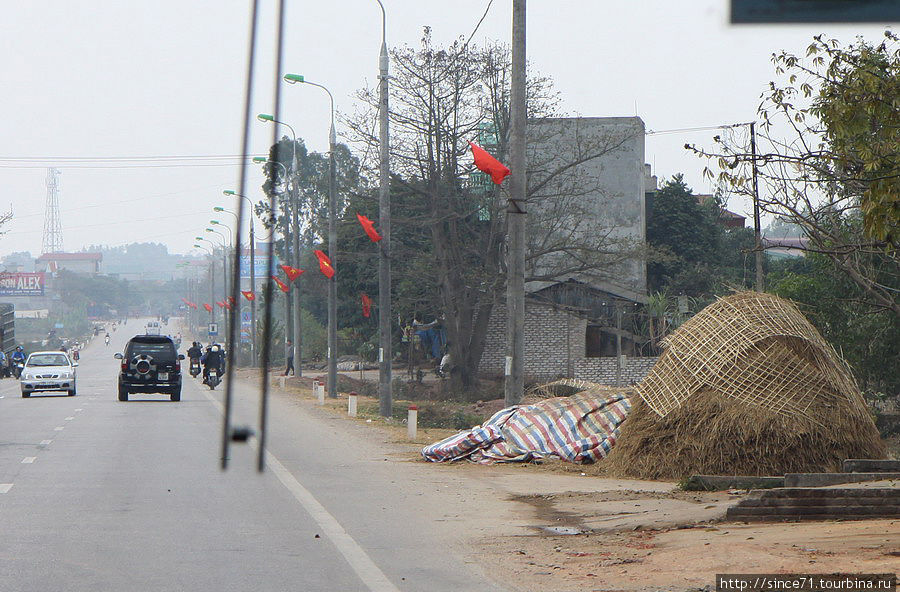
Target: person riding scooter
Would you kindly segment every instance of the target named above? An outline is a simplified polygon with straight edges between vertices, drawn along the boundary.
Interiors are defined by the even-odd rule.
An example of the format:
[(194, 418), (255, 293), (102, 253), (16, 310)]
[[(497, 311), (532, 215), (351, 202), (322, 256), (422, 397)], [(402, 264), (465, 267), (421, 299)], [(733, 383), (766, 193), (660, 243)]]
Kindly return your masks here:
[(187, 351), (187, 356), (190, 361), (190, 374), (195, 377), (199, 373), (200, 363), (200, 359), (203, 353), (200, 344), (197, 342), (193, 342), (191, 347)]
[(105, 341), (106, 346), (109, 346), (110, 340), (110, 334), (106, 332)]
[(10, 357), (12, 368), (12, 372), (16, 379), (19, 378), (24, 367), (26, 359), (26, 355), (23, 350), (22, 346), (17, 346), (15, 350)]
[(201, 360), (204, 366), (203, 373), (204, 378), (203, 383), (208, 385), (210, 369), (215, 369), (220, 380), (224, 369), (225, 362), (223, 349), (217, 344), (213, 342), (207, 349)]

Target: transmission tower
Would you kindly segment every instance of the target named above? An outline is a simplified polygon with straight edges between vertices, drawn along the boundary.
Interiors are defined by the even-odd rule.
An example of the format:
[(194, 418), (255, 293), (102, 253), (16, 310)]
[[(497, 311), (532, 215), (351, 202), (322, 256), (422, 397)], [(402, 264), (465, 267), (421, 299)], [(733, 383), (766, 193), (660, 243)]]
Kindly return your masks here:
[(61, 222), (59, 208), (59, 185), (58, 178), (60, 171), (54, 168), (49, 168), (46, 181), (47, 189), (47, 197), (45, 207), (45, 216), (42, 245), (42, 254), (62, 252), (63, 250)]

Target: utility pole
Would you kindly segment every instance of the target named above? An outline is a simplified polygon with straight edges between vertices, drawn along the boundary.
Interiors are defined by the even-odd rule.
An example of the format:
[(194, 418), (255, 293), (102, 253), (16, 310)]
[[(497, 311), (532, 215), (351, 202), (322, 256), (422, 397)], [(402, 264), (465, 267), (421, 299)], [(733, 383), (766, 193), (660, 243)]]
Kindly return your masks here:
[[(337, 273), (328, 280), (328, 397), (337, 399), (337, 294), (336, 283)], [(332, 119), (329, 140), (329, 199), (328, 242), (329, 256), (336, 271), (336, 264), (337, 242), (336, 219), (337, 200), (336, 191), (336, 163), (335, 159), (336, 141), (336, 135), (333, 116), (334, 111), (332, 105)]]
[(391, 303), (391, 276), (390, 245), (391, 235), (389, 137), (389, 60), (386, 42), (386, 20), (383, 4), (378, 0), (382, 10), (383, 20), (383, 36), (379, 59), (379, 73), (380, 91), (379, 114), (380, 130), (379, 134), (380, 148), (379, 174), (380, 178), (379, 193), (379, 210), (382, 238), (380, 242), (379, 271), (379, 412), (384, 417), (390, 417), (392, 413), (392, 366)]
[(756, 157), (756, 146), (755, 123), (751, 122), (750, 127), (752, 170), (753, 207), (754, 221), (755, 253), (755, 288), (757, 292), (765, 292), (765, 285), (763, 265), (763, 254), (761, 236), (761, 229), (759, 203), (758, 186), (757, 176), (758, 176)]
[(508, 234), (507, 275), (507, 349), (505, 387), (505, 402), (507, 406), (518, 404), (524, 395), (524, 323), (525, 309), (524, 270), (525, 216), (524, 203), (526, 186), (526, 0), (513, 0), (512, 33), (511, 111), (510, 116), (510, 195), (506, 211)]
[[(292, 155), (292, 184), (288, 187), (292, 187), (292, 212), (291, 216), (292, 234), (292, 266), (300, 268), (299, 227), (299, 182), (297, 172), (298, 167), (296, 151), (296, 140), (294, 140)], [(296, 376), (302, 376), (301, 339), (301, 312), (299, 278), (289, 282), (291, 286), (290, 294), (293, 304), (293, 324), (292, 339), (294, 347), (294, 372)]]

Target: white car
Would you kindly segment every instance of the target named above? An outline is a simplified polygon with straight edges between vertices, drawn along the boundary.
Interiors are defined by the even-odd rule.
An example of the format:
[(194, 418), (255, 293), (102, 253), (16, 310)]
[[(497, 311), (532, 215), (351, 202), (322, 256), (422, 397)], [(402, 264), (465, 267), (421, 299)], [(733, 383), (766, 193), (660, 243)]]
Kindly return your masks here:
[(26, 361), (20, 380), (22, 397), (27, 398), (34, 392), (44, 391), (67, 392), (68, 396), (74, 396), (76, 392), (76, 372), (77, 362), (73, 362), (66, 353), (58, 351), (45, 351), (31, 353)]

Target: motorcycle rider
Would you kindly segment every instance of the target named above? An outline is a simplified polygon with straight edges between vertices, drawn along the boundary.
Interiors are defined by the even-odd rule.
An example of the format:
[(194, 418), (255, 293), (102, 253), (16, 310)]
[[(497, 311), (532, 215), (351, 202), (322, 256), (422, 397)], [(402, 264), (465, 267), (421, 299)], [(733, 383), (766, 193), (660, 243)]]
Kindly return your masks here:
[(0, 378), (3, 378), (9, 376), (9, 372), (8, 361), (6, 354), (0, 349)]
[(204, 366), (203, 372), (204, 380), (204, 384), (208, 383), (210, 369), (216, 369), (221, 379), (224, 368), (225, 361), (223, 348), (215, 342), (208, 346), (206, 351), (201, 360)]
[(10, 359), (12, 366), (12, 370), (16, 378), (19, 378), (22, 369), (18, 368), (18, 363), (20, 363), (24, 366), (26, 360), (26, 356), (24, 352), (23, 347), (19, 345), (10, 357)]
[(195, 341), (192, 345), (187, 351), (187, 355), (190, 361), (190, 367), (192, 367), (195, 363), (199, 365), (202, 354), (202, 349), (199, 343)]
[(105, 336), (105, 342), (106, 346), (109, 346), (110, 340), (110, 334), (107, 332)]

